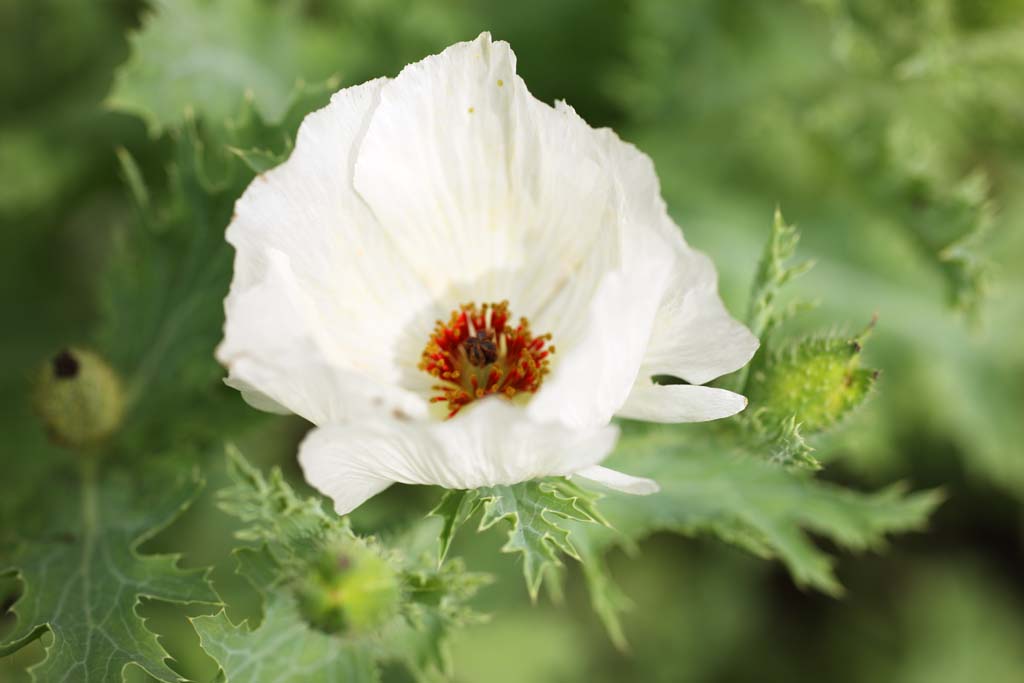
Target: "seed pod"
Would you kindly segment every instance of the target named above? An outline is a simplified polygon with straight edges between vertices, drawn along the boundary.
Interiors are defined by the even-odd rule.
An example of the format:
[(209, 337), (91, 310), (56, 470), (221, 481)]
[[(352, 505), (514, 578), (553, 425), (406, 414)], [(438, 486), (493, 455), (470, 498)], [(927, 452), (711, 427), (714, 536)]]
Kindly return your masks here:
[(33, 400), (36, 411), (43, 421), (50, 436), (56, 443), (73, 448), (78, 448), (94, 444), (109, 436), (119, 426), (124, 410), (123, 392), (119, 378), (112, 368), (97, 354), (80, 348), (69, 347), (57, 354), (39, 369)]

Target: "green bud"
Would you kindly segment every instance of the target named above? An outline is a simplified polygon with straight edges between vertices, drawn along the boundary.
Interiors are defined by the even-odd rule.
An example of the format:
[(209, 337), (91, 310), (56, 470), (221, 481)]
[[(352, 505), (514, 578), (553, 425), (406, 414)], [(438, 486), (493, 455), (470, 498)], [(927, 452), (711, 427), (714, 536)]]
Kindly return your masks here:
[(763, 366), (752, 372), (748, 395), (758, 420), (765, 425), (781, 425), (784, 421), (793, 419), (804, 433), (814, 433), (830, 427), (863, 402), (872, 389), (879, 372), (859, 367), (862, 347), (874, 323), (856, 338), (824, 337), (805, 339), (771, 356)]
[(296, 595), (301, 613), (312, 626), (327, 633), (365, 633), (381, 625), (397, 612), (401, 595), (399, 575), (377, 549), (357, 538), (346, 538), (328, 546), (324, 553), (309, 567), (307, 575), (297, 584)]
[(34, 405), (52, 439), (59, 444), (71, 447), (81, 447), (91, 445), (109, 436), (119, 426), (124, 410), (124, 400), (120, 380), (112, 368), (98, 355), (90, 351), (71, 347), (59, 353), (39, 369), (34, 396)]

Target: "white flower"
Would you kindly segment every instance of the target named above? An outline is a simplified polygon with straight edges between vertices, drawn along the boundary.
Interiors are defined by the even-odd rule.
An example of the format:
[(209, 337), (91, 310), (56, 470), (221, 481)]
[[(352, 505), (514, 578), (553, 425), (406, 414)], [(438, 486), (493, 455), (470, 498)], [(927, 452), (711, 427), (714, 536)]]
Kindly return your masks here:
[[(607, 129), (593, 130), (565, 103), (550, 107), (533, 98), (516, 72), (513, 51), (486, 34), (405, 68), (395, 79), (379, 79), (335, 93), (329, 105), (305, 118), (289, 161), (255, 179), (239, 201), (226, 238), (237, 250), (223, 341), (216, 356), (229, 370), (228, 382), (258, 409), (299, 414), (316, 425), (300, 447), (299, 459), (308, 480), (346, 513), (395, 482), (467, 489), (554, 475), (577, 476), (632, 493), (653, 493), (656, 483), (599, 467), (618, 437), (612, 416), (660, 422), (690, 422), (726, 417), (742, 410), (747, 401), (736, 393), (698, 385), (745, 365), (757, 347), (756, 339), (727, 313), (717, 293), (716, 273), (708, 257), (689, 248), (666, 211), (651, 160)], [(660, 373), (683, 378), (691, 384), (658, 386), (650, 378)]]

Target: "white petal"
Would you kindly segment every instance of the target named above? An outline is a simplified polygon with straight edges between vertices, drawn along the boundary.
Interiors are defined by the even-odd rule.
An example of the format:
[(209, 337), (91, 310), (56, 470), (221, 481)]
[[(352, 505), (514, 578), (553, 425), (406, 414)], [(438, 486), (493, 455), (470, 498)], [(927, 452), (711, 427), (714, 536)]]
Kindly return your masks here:
[(660, 488), (654, 480), (648, 478), (636, 477), (601, 466), (597, 465), (580, 470), (574, 474), (572, 478), (579, 478), (600, 484), (610, 489), (634, 495), (648, 495), (659, 492)]
[(601, 461), (610, 452), (617, 438), (617, 429), (611, 425), (588, 431), (570, 430), (556, 424), (539, 424), (528, 419), (523, 410), (499, 398), (490, 398), (464, 410), (453, 419), (443, 422), (426, 422), (382, 419), (322, 427), (311, 432), (300, 446), (299, 460), (308, 482), (333, 500), (338, 514), (346, 514), (392, 482), (439, 485), (450, 489), (467, 489), (500, 484), (512, 484), (544, 476), (566, 476)]
[[(646, 345), (658, 299), (650, 297), (650, 284), (639, 269), (624, 269), (606, 275), (588, 308), (588, 324), (585, 341), (563, 352), (557, 366), (527, 407), (534, 419), (557, 417), (562, 423), (575, 428), (591, 428), (608, 422), (626, 399), (636, 378)], [(650, 274), (656, 288), (659, 274), (658, 261), (653, 260)]]
[(264, 270), (261, 282), (230, 296), (226, 302), (225, 338), (216, 351), (217, 359), (229, 369), (228, 384), (240, 389), (248, 402), (256, 407), (277, 412), (294, 412), (318, 425), (387, 410), (395, 410), (411, 416), (426, 414), (426, 404), (416, 395), (349, 370), (338, 361), (339, 351), (333, 344), (316, 307), (298, 283), (286, 255), (270, 248), (263, 256)]
[[(312, 313), (323, 323), (323, 334), (337, 353), (334, 363), (382, 382), (397, 383), (407, 369), (398, 360), (395, 347), (419, 311), (427, 306), (428, 296), (365, 204), (355, 192), (352, 181), (356, 149), (379, 98), (384, 79), (336, 92), (328, 106), (306, 117), (298, 133), (295, 148), (287, 162), (255, 179), (236, 204), (236, 213), (227, 232), (227, 239), (236, 249), (232, 299), (265, 280), (268, 253), (283, 253), (290, 263), (294, 279), (307, 298)], [(425, 344), (429, 324), (421, 334)], [(229, 318), (233, 310), (229, 300), (227, 307)], [(288, 348), (278, 347), (279, 352), (288, 353)]]
[(668, 215), (661, 197), (657, 176), (651, 159), (630, 144), (621, 141), (610, 131), (606, 131), (606, 146), (617, 167), (631, 179), (633, 210), (636, 222), (660, 234), (672, 255), (672, 275), (664, 290), (640, 375), (645, 378), (658, 374), (674, 375), (694, 384), (703, 384), (721, 375), (737, 370), (748, 362), (758, 347), (758, 341), (747, 328), (729, 315), (717, 293), (717, 274), (713, 264), (707, 256), (687, 245), (679, 228)]
[(355, 170), (355, 183), (388, 234), (440, 306), (435, 317), (444, 317), (461, 303), (508, 300), (513, 314), (530, 318), (535, 333), (552, 333), (558, 350), (556, 365), (586, 333), (590, 303), (610, 265), (618, 262), (619, 234), (616, 228), (614, 180), (604, 167), (603, 153), (593, 132), (570, 108), (555, 109), (534, 99), (515, 72), (515, 57), (505, 42), (492, 42), (487, 33), (470, 43), (460, 43), (407, 68), (381, 91), (380, 101), (361, 146)]
[(717, 275), (713, 264), (706, 255), (685, 245), (680, 237), (676, 247), (676, 261), (671, 282), (660, 305), (641, 374), (645, 376), (664, 374), (681, 378), (694, 384), (701, 384), (743, 367), (753, 356), (759, 345), (757, 338), (742, 324), (733, 318), (725, 308), (717, 290)]
[(646, 380), (636, 383), (627, 401), (617, 413), (621, 417), (653, 422), (672, 423), (709, 421), (731, 416), (743, 410), (747, 404), (746, 397), (724, 389), (703, 386), (683, 385), (658, 385)]
[[(609, 129), (591, 132), (601, 150), (603, 167), (612, 179), (615, 225), (609, 232), (618, 242), (610, 257), (605, 259), (606, 272), (600, 278), (598, 288), (587, 306), (587, 325), (581, 343), (566, 349), (556, 337), (555, 343), (562, 355), (552, 373), (529, 407), (533, 416), (557, 415), (564, 423), (579, 427), (588, 427), (607, 422), (626, 400), (635, 382), (648, 345), (659, 303), (668, 284), (673, 265), (673, 246), (660, 226), (667, 217), (651, 159), (617, 138)], [(566, 105), (559, 103), (558, 111), (571, 111)]]

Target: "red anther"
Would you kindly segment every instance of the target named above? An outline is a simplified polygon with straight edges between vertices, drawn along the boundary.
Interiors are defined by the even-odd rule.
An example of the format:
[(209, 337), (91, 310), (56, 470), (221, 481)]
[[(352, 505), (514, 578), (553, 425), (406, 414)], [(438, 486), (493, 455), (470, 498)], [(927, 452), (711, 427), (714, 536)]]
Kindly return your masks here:
[[(546, 345), (551, 338), (550, 334), (534, 337), (525, 318), (520, 318), (518, 327), (509, 326), (508, 302), (499, 302), (478, 307), (475, 303), (465, 304), (452, 313), (447, 323), (438, 321), (421, 357), (419, 368), (443, 382), (432, 387), (437, 394), (430, 399), (432, 403), (446, 402), (449, 409), (448, 418), (456, 415), (462, 407), (477, 399), (493, 394), (500, 394), (510, 399), (521, 392), (535, 393), (549, 370), (549, 357), (554, 350)], [(470, 337), (469, 324), (472, 323), (476, 335), (482, 334), (496, 344), (504, 336), (504, 355), (499, 354), (492, 362), (476, 366), (469, 362), (469, 355), (463, 345)], [(490, 326), (486, 326), (489, 314)], [(478, 364), (480, 355), (475, 354)]]

